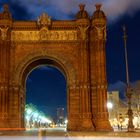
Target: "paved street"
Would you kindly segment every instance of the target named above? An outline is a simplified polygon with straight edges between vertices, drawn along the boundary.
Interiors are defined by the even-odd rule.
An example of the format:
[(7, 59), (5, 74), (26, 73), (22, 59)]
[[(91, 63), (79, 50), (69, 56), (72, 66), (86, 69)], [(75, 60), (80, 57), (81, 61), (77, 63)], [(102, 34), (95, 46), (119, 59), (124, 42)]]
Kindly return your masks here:
[(22, 136), (15, 136), (17, 137), (13, 136), (14, 137), (6, 136), (2, 136), (1, 138), (0, 136), (0, 140), (140, 140), (140, 138), (131, 138), (117, 137), (93, 137), (95, 136), (91, 137), (50, 137), (48, 136), (44, 137), (46, 136), (42, 137), (38, 137), (34, 136), (29, 137), (25, 136), (21, 137)]
[(1, 131), (0, 134), (0, 140), (94, 140), (123, 140), (140, 140), (140, 132), (136, 131), (138, 132), (129, 133), (125, 131), (113, 132), (67, 132), (65, 128), (59, 128), (55, 127), (57, 128), (38, 129), (40, 130), (37, 129), (25, 131)]

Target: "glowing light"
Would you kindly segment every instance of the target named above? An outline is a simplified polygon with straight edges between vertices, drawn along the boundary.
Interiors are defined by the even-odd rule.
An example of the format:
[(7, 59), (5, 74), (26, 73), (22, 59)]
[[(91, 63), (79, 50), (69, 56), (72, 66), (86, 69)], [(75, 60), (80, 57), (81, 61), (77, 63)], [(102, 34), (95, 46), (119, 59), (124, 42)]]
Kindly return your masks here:
[(33, 114), (34, 118), (37, 118), (39, 114), (36, 112), (35, 114), (34, 112), (34, 116)]
[(27, 113), (29, 116), (32, 112), (32, 110), (31, 109), (27, 109)]
[(44, 128), (44, 125), (51, 124), (52, 122), (50, 119), (46, 118), (45, 114), (41, 111), (38, 111), (35, 107), (35, 106), (31, 104), (30, 106), (28, 105), (26, 105), (25, 112), (25, 124), (26, 122), (25, 126), (26, 124), (26, 129), (34, 128), (38, 127), (42, 127), (43, 126)]
[(52, 123), (49, 119), (45, 118), (45, 122), (48, 123)]
[(67, 118), (65, 121), (65, 124), (69, 123), (68, 122)]
[(29, 121), (30, 119), (30, 117), (28, 116), (26, 116), (26, 120)]
[(107, 108), (112, 109), (113, 108), (113, 104), (110, 102), (107, 103)]

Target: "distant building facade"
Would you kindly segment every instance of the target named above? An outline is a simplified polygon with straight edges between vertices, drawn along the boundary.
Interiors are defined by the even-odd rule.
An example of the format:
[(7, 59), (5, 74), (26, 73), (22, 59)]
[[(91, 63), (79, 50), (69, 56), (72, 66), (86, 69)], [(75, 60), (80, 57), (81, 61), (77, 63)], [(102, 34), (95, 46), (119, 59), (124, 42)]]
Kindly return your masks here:
[(60, 107), (58, 108), (57, 109), (57, 123), (60, 124), (64, 124), (64, 108)]
[[(107, 97), (107, 101), (109, 104), (110, 102), (112, 106), (108, 106), (109, 118), (110, 122), (112, 126), (119, 126), (117, 125), (127, 127), (128, 121), (128, 114), (127, 116), (128, 108), (127, 99), (124, 101), (120, 100), (119, 95), (119, 91), (110, 91), (112, 92), (108, 92)], [(135, 101), (135, 104), (132, 104), (133, 116), (133, 122), (135, 126), (136, 127), (140, 127), (140, 115), (139, 111), (140, 113), (139, 107)]]

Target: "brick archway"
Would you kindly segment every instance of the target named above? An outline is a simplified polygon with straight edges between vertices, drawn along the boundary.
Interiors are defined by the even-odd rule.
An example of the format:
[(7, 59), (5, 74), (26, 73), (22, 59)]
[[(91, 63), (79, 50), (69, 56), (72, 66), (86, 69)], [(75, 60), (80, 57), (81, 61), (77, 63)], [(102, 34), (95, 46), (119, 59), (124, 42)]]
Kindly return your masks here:
[(106, 68), (106, 56), (105, 52), (106, 32), (106, 17), (104, 13), (100, 8), (100, 5), (96, 5), (96, 10), (91, 18), (89, 17), (87, 12), (84, 9), (84, 5), (80, 5), (80, 11), (76, 15), (76, 19), (68, 21), (51, 20), (51, 19), (45, 12), (36, 21), (17, 21), (13, 20), (6, 4), (1, 14), (0, 12), (0, 98), (0, 130), (24, 130), (23, 119), (24, 103), (24, 95), (25, 91), (24, 84), (25, 79), (30, 70), (36, 66), (43, 63), (49, 63), (59, 68), (65, 75), (67, 79), (67, 91), (68, 97), (67, 101), (68, 107), (68, 130), (78, 131), (79, 130), (87, 131), (88, 130), (92, 131), (99, 130), (108, 131), (112, 130), (108, 118), (108, 113), (106, 104), (107, 100), (107, 91)]
[(17, 79), (14, 79), (14, 81), (17, 81), (16, 84), (19, 88), (20, 87), (19, 93), (20, 97), (20, 104), (19, 108), (20, 112), (19, 113), (21, 118), (18, 118), (20, 122), (21, 120), (21, 125), (24, 129), (24, 117), (25, 97), (26, 97), (25, 93), (26, 91), (25, 86), (25, 82), (28, 74), (35, 68), (40, 65), (49, 65), (55, 67), (61, 71), (61, 72), (64, 76), (66, 80), (67, 88), (66, 95), (67, 93), (67, 108), (68, 116), (67, 116), (69, 119), (69, 108), (70, 104), (68, 103), (73, 102), (69, 100), (70, 93), (69, 90), (70, 85), (76, 85), (70, 81), (75, 81), (75, 75), (70, 75), (74, 73), (70, 71), (72, 70), (68, 70), (69, 66), (73, 67), (71, 65), (67, 63), (63, 64), (57, 59), (51, 57), (45, 56), (40, 56), (36, 57), (34, 56), (31, 58), (30, 56), (28, 60), (26, 57), (25, 63), (23, 60), (20, 64), (16, 70), (15, 75), (17, 75), (12, 77)]
[[(11, 81), (14, 81), (16, 85), (17, 84), (23, 85), (23, 76), (24, 74), (26, 78), (26, 74), (30, 72), (31, 69), (39, 65), (45, 64), (48, 65), (53, 65), (53, 66), (58, 68), (64, 75), (66, 77), (67, 81), (69, 84), (70, 85), (74, 84), (76, 80), (76, 73), (74, 73), (75, 70), (72, 64), (66, 61), (65, 59), (65, 62), (63, 57), (59, 57), (55, 58), (55, 57), (56, 56), (52, 57), (53, 56), (51, 53), (50, 57), (48, 54), (42, 55), (40, 55), (40, 52), (36, 52), (36, 53), (31, 54), (22, 59), (19, 63), (15, 69), (14, 74), (12, 77)], [(30, 68), (27, 67), (31, 66), (30, 67)], [(28, 69), (30, 70), (27, 70)]]

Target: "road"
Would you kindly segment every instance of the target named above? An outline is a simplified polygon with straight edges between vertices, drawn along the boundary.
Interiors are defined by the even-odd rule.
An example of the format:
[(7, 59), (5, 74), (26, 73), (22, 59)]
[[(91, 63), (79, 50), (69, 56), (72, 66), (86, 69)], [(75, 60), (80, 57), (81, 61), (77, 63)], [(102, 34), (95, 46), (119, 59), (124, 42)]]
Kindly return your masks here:
[(67, 132), (65, 128), (49, 128), (45, 129), (37, 129), (25, 131), (1, 131), (0, 134), (0, 140), (140, 140), (140, 133), (138, 132), (130, 133), (122, 131), (123, 132)]
[(125, 138), (121, 137), (123, 138), (118, 137), (120, 138), (116, 137), (52, 137), (46, 136), (47, 137), (42, 137), (30, 136), (32, 137), (26, 136), (22, 136), (24, 137), (18, 136), (11, 136), (13, 137), (7, 136), (2, 136), (1, 135), (0, 140), (140, 140), (140, 138)]

